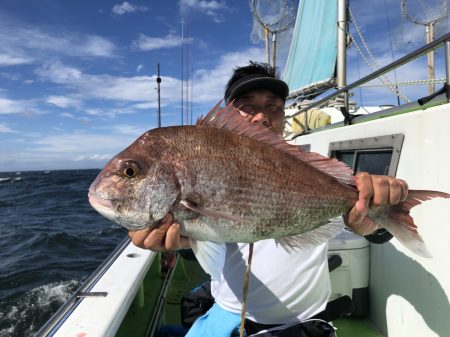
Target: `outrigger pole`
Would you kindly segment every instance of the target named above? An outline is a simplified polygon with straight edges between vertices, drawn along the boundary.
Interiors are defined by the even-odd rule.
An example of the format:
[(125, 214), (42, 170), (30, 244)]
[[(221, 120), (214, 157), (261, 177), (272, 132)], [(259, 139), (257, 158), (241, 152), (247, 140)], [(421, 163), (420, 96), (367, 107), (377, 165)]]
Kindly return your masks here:
[(161, 126), (161, 113), (160, 96), (160, 85), (161, 81), (160, 72), (160, 65), (158, 62), (157, 67), (157, 80), (156, 78), (157, 83), (157, 87), (158, 105), (158, 128), (162, 127)]
[[(338, 16), (337, 49), (337, 84), (338, 90), (346, 86), (346, 58), (347, 36), (347, 0), (338, 0)], [(348, 108), (348, 94), (346, 91), (344, 94), (344, 105), (347, 110)]]

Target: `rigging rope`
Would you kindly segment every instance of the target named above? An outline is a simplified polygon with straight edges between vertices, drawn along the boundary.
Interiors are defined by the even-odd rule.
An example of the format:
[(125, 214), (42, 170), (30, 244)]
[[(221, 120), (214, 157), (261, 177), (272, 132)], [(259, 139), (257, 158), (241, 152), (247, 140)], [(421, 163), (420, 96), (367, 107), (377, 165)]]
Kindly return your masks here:
[[(404, 86), (409, 85), (425, 85), (431, 83), (437, 84), (440, 83), (445, 83), (447, 79), (443, 78), (439, 78), (441, 79), (429, 79), (419, 80), (405, 81), (393, 83), (395, 85), (400, 85)], [(386, 86), (383, 84), (368, 84), (364, 85), (359, 86), (361, 87), (379, 87)]]
[[(384, 4), (386, 15), (386, 19), (388, 31), (389, 38), (390, 42), (390, 46), (392, 62), (396, 61), (395, 60), (393, 48), (393, 42), (389, 17), (387, 2), (387, 0), (384, 0)], [(395, 83), (398, 82), (397, 78), (397, 74), (395, 68), (393, 71), (394, 75), (394, 79)], [(400, 105), (400, 100), (398, 95), (397, 97), (398, 105)], [(398, 88), (396, 85), (396, 89), (398, 90)]]
[[(349, 11), (351, 19), (354, 24), (357, 33), (359, 37), (362, 42), (365, 49), (370, 58), (370, 61), (366, 56), (357, 42), (354, 36), (350, 33), (349, 33), (356, 48), (361, 55), (361, 56), (368, 66), (374, 71), (380, 68), (375, 59), (368, 46), (366, 41), (363, 36), (354, 16), (350, 8), (349, 7)], [(411, 100), (409, 99), (395, 87), (396, 85), (391, 83), (390, 79), (386, 75), (381, 75), (378, 79), (390, 90), (397, 96), (406, 102), (411, 102)]]

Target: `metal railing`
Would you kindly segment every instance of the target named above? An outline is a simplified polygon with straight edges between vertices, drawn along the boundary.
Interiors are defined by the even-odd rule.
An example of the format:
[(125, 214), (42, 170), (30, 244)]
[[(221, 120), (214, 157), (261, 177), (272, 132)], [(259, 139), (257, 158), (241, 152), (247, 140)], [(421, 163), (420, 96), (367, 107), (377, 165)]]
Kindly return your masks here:
[[(410, 62), (417, 58), (426, 54), (430, 51), (445, 45), (446, 84), (450, 85), (450, 33), (447, 33), (434, 41), (418, 49), (391, 63), (352, 83), (317, 101), (312, 103), (289, 116), (289, 118), (293, 118), (304, 112), (305, 112), (305, 122), (304, 131), (306, 134), (309, 130), (307, 120), (308, 120), (307, 111), (315, 107), (324, 105), (329, 101), (342, 94), (348, 95), (349, 91), (366, 83), (405, 64)], [(344, 107), (348, 109), (348, 105)]]
[(34, 337), (44, 337), (53, 336), (64, 321), (75, 309), (81, 301), (84, 296), (89, 296), (89, 292), (108, 269), (125, 249), (131, 241), (127, 236), (123, 240), (114, 250), (102, 263), (83, 283), (77, 290), (58, 310), (39, 330)]

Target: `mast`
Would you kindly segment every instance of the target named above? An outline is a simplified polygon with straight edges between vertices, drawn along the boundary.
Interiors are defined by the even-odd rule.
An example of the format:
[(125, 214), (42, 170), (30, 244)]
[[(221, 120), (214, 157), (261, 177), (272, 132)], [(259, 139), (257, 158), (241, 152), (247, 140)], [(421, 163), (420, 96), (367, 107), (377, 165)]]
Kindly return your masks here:
[[(434, 80), (435, 76), (435, 61), (434, 50), (432, 50), (427, 54), (428, 68), (428, 77), (430, 80)], [(434, 41), (435, 36), (434, 29), (435, 22), (432, 21), (425, 26), (426, 32), (426, 43), (428, 44)], [(432, 81), (429, 84), (429, 94), (433, 94), (435, 90), (435, 85)]]
[[(338, 0), (338, 9), (337, 7), (338, 14), (337, 51), (337, 85), (338, 89), (342, 88), (346, 86), (346, 50), (347, 28), (347, 7), (348, 5), (347, 0)], [(344, 92), (344, 105), (348, 110), (348, 94)]]
[[(410, 16), (408, 12), (407, 7), (406, 0), (401, 0), (401, 4), (402, 14), (408, 19), (414, 23), (425, 26), (426, 42), (428, 44), (434, 41), (435, 35), (435, 24), (444, 20), (450, 16), (448, 9), (447, 1), (443, 1), (441, 5), (436, 9), (432, 7), (428, 7), (428, 10), (422, 10), (421, 14), (414, 16)], [(430, 50), (427, 56), (428, 66), (429, 90), (429, 94), (433, 94), (435, 90), (435, 85), (433, 81), (435, 77), (435, 63), (434, 50)], [(433, 12), (429, 11), (432, 10)]]
[(183, 112), (184, 106), (184, 102), (183, 98), (184, 86), (183, 87), (184, 81), (184, 33), (184, 21), (182, 17), (181, 28), (181, 125), (183, 125), (184, 115), (184, 110)]
[(185, 91), (186, 111), (186, 125), (189, 125), (189, 46), (188, 23), (186, 19), (186, 35), (185, 39), (186, 51), (186, 80), (185, 87), (186, 91)]
[(160, 74), (160, 65), (158, 62), (157, 67), (157, 80), (156, 78), (157, 84), (158, 104), (158, 128), (162, 127), (161, 126), (161, 113), (160, 96), (160, 85), (161, 81)]

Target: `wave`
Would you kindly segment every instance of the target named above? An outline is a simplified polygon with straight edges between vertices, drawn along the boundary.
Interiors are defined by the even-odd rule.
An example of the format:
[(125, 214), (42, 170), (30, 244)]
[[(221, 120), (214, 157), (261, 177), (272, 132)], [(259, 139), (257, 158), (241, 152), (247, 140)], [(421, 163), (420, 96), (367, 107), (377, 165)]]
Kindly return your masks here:
[(78, 287), (82, 280), (90, 274), (108, 255), (126, 234), (125, 230), (105, 219), (90, 206), (87, 199), (87, 192), (90, 185), (100, 170), (94, 170), (41, 171), (25, 172), (1, 172), (0, 177), (0, 263), (0, 337), (31, 336), (44, 324), (73, 291)]
[(40, 286), (29, 291), (17, 298), (0, 302), (0, 337), (24, 337), (33, 336), (39, 329), (73, 293), (82, 283), (77, 280), (60, 281)]
[(20, 181), (24, 178), (20, 177), (13, 178), (11, 177), (0, 177), (0, 182), (6, 182), (8, 181), (12, 183), (18, 181)]

